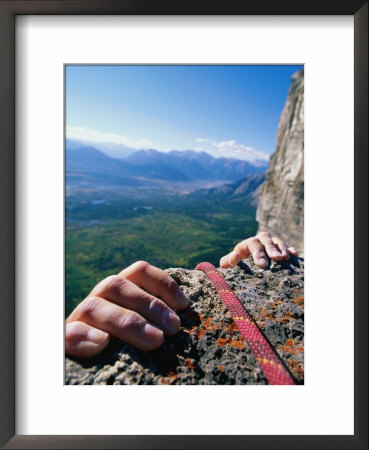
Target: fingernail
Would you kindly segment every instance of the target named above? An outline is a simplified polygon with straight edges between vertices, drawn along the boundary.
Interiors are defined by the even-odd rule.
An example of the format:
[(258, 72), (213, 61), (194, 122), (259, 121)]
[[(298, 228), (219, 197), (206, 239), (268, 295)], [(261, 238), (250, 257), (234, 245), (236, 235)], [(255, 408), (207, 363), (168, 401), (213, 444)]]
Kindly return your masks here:
[(189, 302), (189, 301), (185, 294), (180, 290), (179, 289), (176, 295), (176, 300), (182, 305), (187, 306)]
[(180, 325), (180, 320), (178, 316), (176, 314), (169, 310), (165, 310), (162, 315), (162, 320), (165, 326), (168, 330), (169, 331), (174, 331), (178, 329)]
[(258, 264), (263, 265), (267, 265), (267, 260), (263, 257), (258, 259)]
[(157, 328), (153, 326), (148, 323), (147, 322), (144, 326), (144, 333), (147, 338), (153, 343), (157, 343), (161, 338), (162, 340), (163, 332)]
[(89, 329), (87, 333), (87, 340), (96, 344), (98, 344), (100, 345), (106, 342), (106, 341), (109, 337), (108, 333), (105, 332), (97, 329)]

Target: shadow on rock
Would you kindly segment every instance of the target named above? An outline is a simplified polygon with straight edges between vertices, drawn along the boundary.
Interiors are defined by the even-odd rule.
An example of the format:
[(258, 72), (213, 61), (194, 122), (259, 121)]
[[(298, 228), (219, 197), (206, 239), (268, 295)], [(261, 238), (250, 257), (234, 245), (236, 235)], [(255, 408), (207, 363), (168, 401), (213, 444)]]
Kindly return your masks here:
[[(291, 275), (296, 273), (296, 268), (300, 269), (301, 267), (300, 260), (303, 261), (303, 258), (294, 257), (291, 254), (289, 260), (283, 261), (278, 262), (269, 260), (269, 265), (266, 269), (268, 269), (274, 273), (278, 272), (283, 269), (286, 269)], [(251, 275), (259, 274), (259, 271), (258, 269), (257, 272), (253, 271), (251, 267), (243, 261), (238, 262), (238, 267), (243, 270), (246, 274)], [(263, 275), (261, 271), (259, 275)]]
[(181, 320), (181, 329), (175, 336), (167, 336), (162, 346), (158, 349), (150, 352), (148, 362), (149, 366), (154, 373), (166, 376), (170, 374), (176, 373), (184, 358), (197, 358), (197, 352), (193, 346), (188, 330), (201, 323), (200, 315), (192, 308), (189, 307), (184, 310), (177, 312)]
[(238, 266), (249, 275), (253, 275), (254, 273), (248, 265), (242, 260), (238, 263)]

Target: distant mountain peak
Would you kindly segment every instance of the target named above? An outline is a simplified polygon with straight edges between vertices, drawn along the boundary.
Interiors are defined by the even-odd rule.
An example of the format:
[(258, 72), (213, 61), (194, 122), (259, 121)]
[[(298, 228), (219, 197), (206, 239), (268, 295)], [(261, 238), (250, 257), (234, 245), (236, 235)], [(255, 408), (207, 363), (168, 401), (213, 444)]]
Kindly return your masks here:
[(109, 175), (113, 181), (124, 175), (124, 183), (129, 183), (129, 178), (144, 179), (146, 183), (151, 179), (171, 182), (204, 181), (237, 181), (253, 173), (264, 173), (266, 167), (258, 167), (246, 161), (227, 158), (216, 158), (205, 152), (197, 152), (193, 150), (162, 152), (155, 149), (147, 149), (139, 150), (122, 159), (110, 157), (105, 153), (91, 146), (83, 146), (78, 148), (73, 144), (67, 143), (66, 147), (67, 153), (67, 173), (78, 172), (79, 178), (82, 173), (92, 173), (104, 175), (104, 183), (109, 183)]

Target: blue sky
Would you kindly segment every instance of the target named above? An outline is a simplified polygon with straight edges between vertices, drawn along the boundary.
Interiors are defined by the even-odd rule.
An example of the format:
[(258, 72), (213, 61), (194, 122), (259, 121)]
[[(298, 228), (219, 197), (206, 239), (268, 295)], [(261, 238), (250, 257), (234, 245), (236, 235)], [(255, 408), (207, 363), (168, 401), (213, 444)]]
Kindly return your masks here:
[(105, 143), (118, 148), (126, 146), (136, 149), (151, 148), (164, 151), (189, 149), (208, 152), (215, 156), (235, 157), (252, 161), (266, 160), (275, 149), (277, 128), (293, 73), (303, 67), (290, 65), (268, 66), (134, 66), (70, 66), (66, 66), (66, 134), (68, 138), (83, 140), (92, 144)]

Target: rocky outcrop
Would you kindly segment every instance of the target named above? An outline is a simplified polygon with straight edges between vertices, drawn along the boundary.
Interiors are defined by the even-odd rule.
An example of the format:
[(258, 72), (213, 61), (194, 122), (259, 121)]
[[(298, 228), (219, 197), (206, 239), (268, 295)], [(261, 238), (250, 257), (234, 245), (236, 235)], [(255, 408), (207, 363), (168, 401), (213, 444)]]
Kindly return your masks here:
[(259, 231), (267, 231), (282, 238), (288, 245), (297, 247), (302, 252), (304, 241), (304, 73), (303, 69), (294, 74), (284, 109), (281, 116), (277, 136), (277, 147), (275, 152), (271, 157), (264, 184), (260, 187), (259, 200), (256, 219), (259, 223)]
[[(66, 369), (65, 380), (66, 384), (244, 384), (267, 384), (266, 380), (221, 299), (205, 274), (199, 271), (182, 269), (168, 269), (167, 271), (178, 283), (190, 299), (190, 306), (185, 311), (178, 311), (182, 325), (178, 334), (167, 338), (160, 348), (151, 352), (138, 351), (129, 345), (117, 340), (112, 340), (108, 347), (97, 357), (86, 360), (66, 359)], [(288, 261), (279, 263), (274, 262), (266, 269), (259, 269), (250, 259), (243, 261), (235, 269), (219, 270), (275, 348), (298, 382), (303, 384), (304, 376), (303, 364), (304, 344), (304, 295), (303, 291), (304, 263), (303, 258), (292, 258)]]

